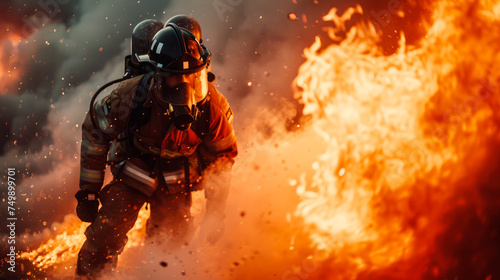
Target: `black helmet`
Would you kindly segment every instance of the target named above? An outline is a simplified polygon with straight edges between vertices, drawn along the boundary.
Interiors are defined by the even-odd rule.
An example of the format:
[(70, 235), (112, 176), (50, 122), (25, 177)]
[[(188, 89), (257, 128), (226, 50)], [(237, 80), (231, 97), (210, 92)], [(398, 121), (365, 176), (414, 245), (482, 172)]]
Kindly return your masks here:
[(166, 27), (156, 33), (148, 53), (149, 61), (157, 67), (157, 71), (168, 72), (168, 73), (182, 75), (195, 73), (200, 71), (207, 67), (211, 53), (205, 46), (200, 43), (194, 34), (185, 28), (181, 28), (173, 23), (167, 23)]
[[(147, 62), (153, 65), (156, 69), (154, 76), (155, 84), (153, 95), (157, 102), (165, 104), (174, 119), (174, 124), (178, 130), (184, 130), (189, 129), (191, 125), (197, 117), (198, 111), (197, 104), (203, 100), (208, 94), (208, 85), (207, 70), (209, 63), (209, 59), (211, 55), (210, 51), (201, 44), (193, 33), (186, 29), (179, 27), (174, 23), (167, 23), (166, 27), (159, 31), (155, 35), (147, 56), (140, 56), (139, 61)], [(184, 79), (190, 79), (189, 83)]]
[[(179, 15), (174, 16), (167, 20), (167, 21), (165, 25), (166, 27), (168, 23), (173, 23), (177, 25), (178, 27), (187, 29), (188, 30), (192, 33), (193, 33), (200, 43), (203, 43), (201, 27), (197, 20), (191, 16), (181, 14)], [(210, 72), (209, 73), (210, 69), (209, 67), (208, 74), (208, 80), (212, 83), (215, 79), (215, 75)]]
[(152, 39), (157, 32), (163, 28), (163, 24), (160, 20), (148, 19), (142, 21), (136, 25), (132, 32), (131, 45), (131, 57), (133, 62), (138, 63), (137, 56), (148, 54), (148, 51), (151, 45)]
[(192, 33), (197, 39), (201, 44), (202, 42), (202, 36), (201, 27), (197, 20), (192, 17), (187, 15), (181, 14), (182, 15), (177, 15), (172, 17), (166, 22), (165, 27), (170, 23), (175, 23), (178, 27), (186, 29)]

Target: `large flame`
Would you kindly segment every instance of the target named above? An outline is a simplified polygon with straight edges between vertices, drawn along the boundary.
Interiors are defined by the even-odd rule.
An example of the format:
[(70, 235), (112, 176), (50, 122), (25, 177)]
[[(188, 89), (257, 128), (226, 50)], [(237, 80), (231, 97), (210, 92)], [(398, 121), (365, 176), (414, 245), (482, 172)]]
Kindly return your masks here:
[[(306, 61), (301, 67), (295, 82), (298, 88), (297, 97), (304, 103), (304, 114), (312, 116), (311, 124), (328, 144), (328, 148), (313, 165), (316, 174), (309, 181), (303, 176), (297, 190), (302, 199), (295, 214), (303, 219), (314, 247), (330, 256), (346, 270), (345, 274), (335, 272), (327, 279), (356, 279), (361, 271), (371, 271), (388, 267), (394, 263), (412, 259), (412, 276), (404, 274), (405, 279), (420, 279), (426, 269), (425, 256), (432, 255), (434, 238), (446, 227), (442, 220), (444, 214), (465, 201), (449, 203), (463, 185), (458, 183), (484, 165), (488, 155), (488, 143), (498, 131), (498, 116), (493, 109), (497, 103), (492, 97), (499, 79), (500, 1), (439, 1), (434, 4), (434, 22), (418, 47), (407, 48), (403, 33), (398, 53), (385, 57), (377, 43), (380, 35), (370, 23), (361, 23), (350, 29), (341, 43), (323, 46), (319, 39), (305, 51)], [(363, 13), (359, 6), (338, 17), (333, 9), (324, 19), (335, 23), (328, 33), (332, 39), (338, 40), (337, 31), (345, 30), (345, 23), (355, 13)], [(434, 277), (440, 275), (438, 267), (434, 272)]]

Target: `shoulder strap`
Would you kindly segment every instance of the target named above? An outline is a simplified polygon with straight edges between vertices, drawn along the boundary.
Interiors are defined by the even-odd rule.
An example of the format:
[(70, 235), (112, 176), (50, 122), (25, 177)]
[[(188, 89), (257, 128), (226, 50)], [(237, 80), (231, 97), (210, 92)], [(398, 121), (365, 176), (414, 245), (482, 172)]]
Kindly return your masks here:
[(145, 74), (141, 80), (140, 84), (139, 84), (135, 94), (134, 99), (130, 122), (129, 125), (130, 129), (133, 130), (138, 129), (149, 121), (151, 113), (151, 107), (144, 108), (143, 105), (147, 98), (151, 80), (153, 76), (151, 72)]
[(208, 94), (198, 107), (199, 111), (192, 129), (200, 139), (203, 139), (205, 134), (209, 133), (210, 121), (210, 101), (211, 97), (209, 92)]
[[(204, 101), (199, 106), (200, 111), (196, 121), (192, 129), (200, 139), (204, 139), (205, 135), (209, 133), (210, 123), (210, 116), (211, 112), (210, 107), (210, 102), (211, 96), (209, 92)], [(197, 171), (202, 171), (207, 168), (207, 164), (199, 150), (197, 148), (196, 152), (199, 164), (200, 170)]]
[(145, 74), (142, 78), (137, 88), (134, 96), (134, 100), (132, 104), (132, 110), (130, 120), (128, 125), (123, 134), (122, 133), (123, 137), (118, 138), (117, 141), (122, 141), (127, 139), (133, 134), (132, 132), (148, 122), (150, 118), (151, 112), (151, 107), (144, 108), (143, 105), (147, 98), (149, 89), (150, 82), (153, 76), (151, 72)]

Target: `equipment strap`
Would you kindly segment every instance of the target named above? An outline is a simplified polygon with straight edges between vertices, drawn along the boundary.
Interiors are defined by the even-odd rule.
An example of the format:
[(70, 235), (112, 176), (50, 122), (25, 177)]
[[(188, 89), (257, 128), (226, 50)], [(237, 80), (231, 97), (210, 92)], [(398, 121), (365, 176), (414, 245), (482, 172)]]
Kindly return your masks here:
[(151, 81), (153, 77), (153, 73), (149, 72), (144, 75), (136, 91), (134, 99), (129, 127), (133, 130), (137, 129), (148, 122), (150, 118), (151, 107), (144, 108), (143, 106), (146, 101), (148, 94)]

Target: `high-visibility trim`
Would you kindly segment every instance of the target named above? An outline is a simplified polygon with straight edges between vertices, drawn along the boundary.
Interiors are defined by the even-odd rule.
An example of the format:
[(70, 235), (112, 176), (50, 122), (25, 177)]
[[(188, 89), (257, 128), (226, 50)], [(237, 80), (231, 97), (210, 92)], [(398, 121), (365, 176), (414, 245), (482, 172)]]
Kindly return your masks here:
[(185, 179), (184, 170), (177, 170), (179, 171), (169, 172), (163, 172), (163, 174), (165, 181), (167, 184), (172, 183), (177, 183), (181, 180), (183, 180)]
[(231, 109), (230, 107), (226, 113), (226, 117), (229, 123), (232, 124), (233, 118), (233, 114)]
[(222, 139), (219, 140), (211, 143), (206, 143), (206, 146), (212, 151), (217, 152), (222, 151), (230, 147), (236, 142), (236, 138), (234, 130), (232, 130), (230, 134)]
[(108, 146), (106, 145), (101, 145), (92, 143), (88, 140), (87, 139), (83, 139), (82, 142), (82, 150), (83, 150), (87, 153), (95, 155), (105, 155), (107, 152)]
[[(184, 184), (185, 182), (185, 172), (184, 169), (168, 172), (162, 172), (163, 175), (165, 180), (165, 183), (170, 184)], [(193, 182), (199, 177), (198, 173), (193, 169), (191, 167), (189, 171), (190, 175), (190, 181)]]
[(156, 52), (158, 54), (160, 54), (163, 47), (163, 43), (160, 42), (157, 47)]
[(173, 151), (165, 149), (161, 151), (161, 157), (166, 158), (173, 158), (181, 156), (185, 156), (189, 157), (190, 156), (194, 153), (196, 149), (190, 149), (189, 152), (184, 153), (180, 153), (176, 151)]
[(110, 125), (103, 110), (102, 106), (99, 106), (97, 102), (94, 107), (94, 111), (96, 115), (98, 124), (101, 131), (106, 132), (111, 129)]
[(155, 154), (159, 155), (161, 151), (162, 150), (156, 147), (150, 147), (149, 150), (151, 152), (154, 154)]
[(151, 188), (156, 188), (156, 179), (154, 178), (149, 177), (148, 173), (135, 165), (129, 162), (128, 161), (125, 165), (123, 172), (130, 177), (146, 185)]
[(134, 137), (133, 140), (134, 146), (140, 150), (142, 152), (149, 153), (147, 152), (152, 153), (158, 155), (160, 154), (160, 149), (156, 147), (145, 147), (146, 143), (146, 141), (140, 141), (140, 138), (138, 137)]
[(86, 169), (82, 167), (80, 173), (80, 180), (91, 183), (102, 183), (104, 179), (104, 171), (102, 170), (96, 170)]
[(107, 116), (109, 113), (108, 109), (108, 105), (106, 104), (105, 104), (102, 106), (104, 114)]

